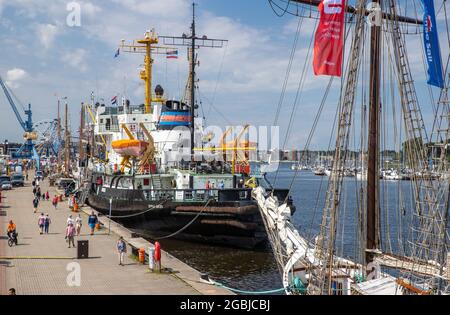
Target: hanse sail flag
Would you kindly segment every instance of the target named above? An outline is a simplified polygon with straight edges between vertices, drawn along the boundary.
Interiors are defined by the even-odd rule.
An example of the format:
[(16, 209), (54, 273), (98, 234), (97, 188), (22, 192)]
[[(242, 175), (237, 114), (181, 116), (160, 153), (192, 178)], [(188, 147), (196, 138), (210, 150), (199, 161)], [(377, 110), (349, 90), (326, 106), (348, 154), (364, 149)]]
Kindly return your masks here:
[(320, 21), (315, 35), (314, 52), (314, 57), (313, 66), (315, 75), (327, 75), (340, 77), (342, 73), (343, 45), (343, 37), (345, 21), (345, 10), (346, 0), (322, 0), (318, 7), (320, 14)]
[(423, 31), (424, 41), (425, 55), (427, 60), (428, 68), (428, 79), (427, 83), (440, 88), (444, 88), (444, 83), (443, 72), (438, 32), (436, 24), (436, 20), (434, 4), (433, 0), (422, 0), (423, 5), (424, 9)]

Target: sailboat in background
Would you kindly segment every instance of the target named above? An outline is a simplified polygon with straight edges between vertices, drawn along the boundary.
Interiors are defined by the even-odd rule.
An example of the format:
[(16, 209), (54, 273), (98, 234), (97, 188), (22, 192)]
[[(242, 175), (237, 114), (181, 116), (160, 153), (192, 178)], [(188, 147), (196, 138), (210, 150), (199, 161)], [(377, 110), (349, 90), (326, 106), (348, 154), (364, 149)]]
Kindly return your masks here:
[[(432, 37), (436, 20), (432, 1), (423, 2), (425, 10), (424, 21), (404, 17), (399, 14), (402, 8), (396, 0), (382, 0), (372, 1), (373, 7), (377, 8), (381, 23), (368, 26), (365, 18), (376, 11), (366, 10), (368, 1), (358, 0), (355, 8), (342, 1), (328, 1), (294, 0), (300, 18), (311, 16), (306, 8), (316, 4), (320, 13), (320, 22), (316, 35), (316, 42), (324, 39), (326, 48), (330, 49), (333, 44), (342, 50), (343, 31), (347, 28), (351, 42), (341, 88), (342, 94), (339, 100), (333, 163), (323, 204), (321, 220), (315, 238), (312, 231), (298, 230), (291, 220), (291, 212), (285, 200), (280, 200), (259, 187), (253, 190), (253, 196), (258, 203), (287, 294), (370, 295), (374, 294), (413, 295), (448, 294), (450, 282), (448, 244), (448, 221), (449, 187), (448, 176), (441, 176), (433, 181), (432, 173), (449, 174), (448, 143), (450, 136), (450, 102), (448, 96), (450, 85), (450, 74), (447, 67), (441, 82), (432, 82), (429, 69), (429, 83), (440, 87), (440, 97), (435, 107), (431, 138), (427, 134), (412, 75), (403, 24), (412, 23), (423, 28), (425, 41)], [(390, 209), (383, 204), (386, 187), (380, 184), (380, 142), (386, 131), (382, 127), (388, 96), (393, 104), (401, 104), (401, 117), (406, 139), (403, 151), (408, 165), (413, 171), (410, 182), (411, 196), (399, 195), (399, 212), (410, 212), (409, 231), (405, 236), (400, 231), (398, 235), (399, 248), (393, 248), (388, 218)], [(355, 206), (346, 205), (345, 193), (355, 194), (354, 188), (348, 189), (349, 181), (344, 181), (346, 163), (348, 162), (354, 124), (355, 106), (359, 96), (364, 109), (366, 105), (364, 100), (369, 99), (369, 110), (368, 125), (362, 117), (361, 139), (368, 140), (360, 146), (361, 156), (367, 153), (367, 163), (353, 181), (359, 195)], [(324, 52), (315, 52), (314, 70), (316, 74), (339, 75), (339, 57), (333, 56), (335, 69), (328, 64), (321, 68), (316, 58), (323, 58)], [(341, 29), (333, 40), (320, 37), (323, 25), (333, 25), (334, 31)], [(355, 240), (349, 244), (344, 242), (344, 237), (351, 229)], [(352, 226), (345, 217), (351, 210), (356, 220)], [(347, 12), (347, 20), (344, 24), (343, 12)], [(435, 40), (433, 50), (440, 50)], [(370, 78), (366, 81), (367, 70)], [(331, 53), (337, 52), (335, 46)], [(369, 42), (370, 48), (364, 46)]]

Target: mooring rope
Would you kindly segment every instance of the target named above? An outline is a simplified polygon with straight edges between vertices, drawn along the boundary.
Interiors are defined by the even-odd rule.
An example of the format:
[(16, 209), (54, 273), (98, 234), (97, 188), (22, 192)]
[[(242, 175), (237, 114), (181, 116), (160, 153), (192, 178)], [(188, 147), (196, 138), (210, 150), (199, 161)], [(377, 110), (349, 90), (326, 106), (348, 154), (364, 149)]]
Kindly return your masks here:
[(214, 285), (237, 293), (246, 294), (256, 294), (254, 295), (261, 294), (269, 294), (285, 292), (285, 288), (273, 289), (274, 290), (256, 291), (252, 291), (242, 290), (225, 286), (225, 285), (215, 281), (213, 281)]
[(170, 238), (182, 232), (195, 222), (198, 218), (204, 211), (211, 201), (215, 199), (211, 198), (210, 198), (201, 211), (187, 224), (182, 228), (179, 230), (169, 235), (163, 237), (155, 238), (153, 239), (156, 240), (160, 240)]
[(149, 209), (139, 213), (135, 214), (120, 216), (113, 216), (105, 215), (106, 217), (111, 219), (112, 218), (126, 218), (138, 216), (142, 215), (153, 210), (157, 207), (161, 205), (169, 199), (165, 199), (165, 200)]

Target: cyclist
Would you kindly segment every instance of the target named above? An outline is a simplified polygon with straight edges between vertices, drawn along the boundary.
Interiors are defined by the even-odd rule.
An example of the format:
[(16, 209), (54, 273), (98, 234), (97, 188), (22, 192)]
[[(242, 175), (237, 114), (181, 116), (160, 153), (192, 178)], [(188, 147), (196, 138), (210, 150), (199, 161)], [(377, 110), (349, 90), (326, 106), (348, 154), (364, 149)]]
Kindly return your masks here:
[(7, 234), (9, 238), (13, 238), (16, 233), (16, 225), (12, 222), (14, 221), (10, 220), (7, 228)]

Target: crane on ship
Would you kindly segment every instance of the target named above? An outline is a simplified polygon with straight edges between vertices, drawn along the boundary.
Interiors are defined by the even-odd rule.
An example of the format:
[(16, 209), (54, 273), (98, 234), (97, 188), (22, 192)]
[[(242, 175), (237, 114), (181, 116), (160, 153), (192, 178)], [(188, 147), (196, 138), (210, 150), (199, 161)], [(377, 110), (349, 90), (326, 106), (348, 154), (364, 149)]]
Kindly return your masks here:
[(12, 158), (15, 159), (29, 160), (31, 159), (35, 160), (37, 169), (39, 170), (40, 164), (40, 158), (35, 147), (35, 143), (34, 142), (38, 137), (33, 125), (32, 116), (31, 104), (28, 104), (28, 109), (24, 108), (24, 112), (27, 118), (24, 120), (21, 115), (12, 96), (12, 93), (0, 75), (0, 84), (9, 103), (21, 127), (24, 131), (24, 137), (25, 143), (21, 146), (17, 152), (12, 153)]

